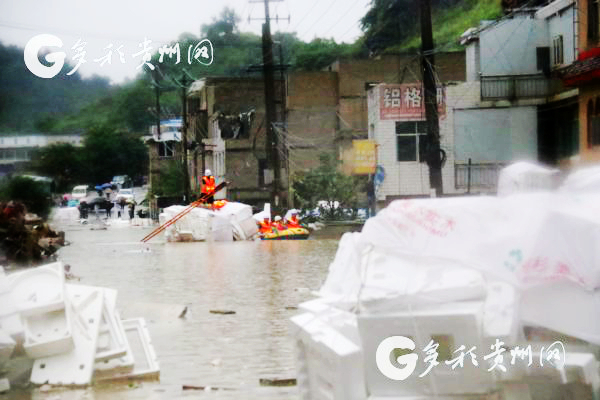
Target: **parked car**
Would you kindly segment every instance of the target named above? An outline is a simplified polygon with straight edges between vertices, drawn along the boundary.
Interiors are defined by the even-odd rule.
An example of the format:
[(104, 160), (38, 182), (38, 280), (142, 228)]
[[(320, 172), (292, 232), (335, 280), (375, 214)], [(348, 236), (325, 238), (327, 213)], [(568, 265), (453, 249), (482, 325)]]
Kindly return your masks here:
[(72, 199), (80, 200), (84, 198), (88, 195), (88, 189), (89, 189), (88, 185), (78, 185), (73, 188), (71, 195)]
[(127, 188), (127, 189), (120, 189), (116, 196), (116, 200), (118, 203), (121, 199), (125, 199), (127, 201), (135, 201), (134, 192), (135, 191), (131, 188)]

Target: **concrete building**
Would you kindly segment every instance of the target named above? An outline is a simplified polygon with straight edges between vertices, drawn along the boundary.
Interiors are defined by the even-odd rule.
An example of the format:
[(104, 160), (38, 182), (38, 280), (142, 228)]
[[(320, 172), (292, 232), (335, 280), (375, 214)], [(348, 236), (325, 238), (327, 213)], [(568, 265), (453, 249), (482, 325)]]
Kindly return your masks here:
[[(498, 170), (508, 163), (519, 160), (538, 160), (553, 164), (571, 160), (579, 151), (577, 91), (563, 86), (558, 78), (560, 72), (575, 60), (577, 38), (574, 31), (575, 5), (573, 1), (559, 0), (540, 8), (523, 11), (497, 21), (484, 23), (477, 29), (470, 29), (460, 38), (466, 47), (466, 83), (449, 82), (445, 87), (439, 110), (440, 138), (446, 161), (442, 170), (444, 193), (451, 194), (469, 192), (495, 192)], [(410, 112), (407, 93), (421, 90), (421, 83), (416, 79), (412, 85), (377, 85), (369, 93), (369, 136), (378, 143), (378, 163), (385, 169), (385, 179), (377, 193), (377, 201), (386, 203), (396, 198), (429, 195), (429, 170), (421, 154), (426, 138), (423, 109)], [(394, 102), (400, 111), (395, 114), (391, 107)]]
[[(205, 168), (210, 168), (218, 184), (225, 180), (232, 183), (225, 189), (214, 198), (226, 198), (233, 201), (239, 201), (261, 207), (264, 202), (269, 201), (271, 193), (270, 185), (273, 179), (273, 171), (268, 168), (266, 145), (265, 109), (264, 84), (262, 78), (207, 78), (194, 82), (188, 92), (188, 103), (189, 119), (188, 138), (190, 142), (189, 161), (190, 178), (194, 187), (198, 188)], [(277, 79), (276, 86), (277, 110), (278, 119), (282, 121), (284, 110), (284, 83)], [(287, 187), (286, 164), (282, 164), (282, 187)], [(284, 147), (280, 145), (281, 158), (285, 159)]]
[(600, 161), (600, 30), (599, 3), (594, 0), (578, 0), (577, 5), (577, 18), (574, 27), (579, 42), (574, 46), (577, 60), (563, 71), (562, 75), (564, 84), (579, 91), (579, 97), (578, 101), (579, 109), (578, 118), (580, 122), (578, 140), (579, 157), (577, 161), (583, 163), (596, 162)]
[[(159, 193), (158, 183), (162, 177), (169, 175), (172, 170), (180, 167), (180, 163), (182, 156), (182, 134), (181, 136), (182, 123), (182, 119), (161, 120), (160, 132), (160, 136), (156, 126), (150, 127), (150, 135), (143, 138), (148, 147), (149, 157), (149, 178), (148, 183), (155, 193)], [(153, 204), (152, 207), (157, 207), (157, 204)]]
[[(288, 74), (286, 82), (276, 80), (277, 119), (284, 122), (276, 126), (282, 169), (282, 187), (288, 188), (288, 176), (317, 166), (321, 152), (335, 153), (342, 162), (350, 159), (353, 139), (368, 137), (367, 90), (370, 86), (382, 82), (403, 82), (421, 76), (418, 58), (413, 55), (399, 55), (388, 55), (377, 59), (337, 61), (324, 71), (294, 72)], [(264, 85), (262, 77), (254, 78), (207, 78), (194, 82), (188, 91), (188, 110), (189, 168), (192, 187), (197, 186), (205, 167), (210, 167), (218, 182), (225, 180), (232, 182), (221, 196), (259, 206), (269, 200), (273, 173), (268, 167), (265, 136)], [(436, 54), (440, 76), (446, 80), (465, 80), (464, 52)], [(352, 165), (345, 161), (344, 172), (350, 173)]]
[(71, 134), (51, 135), (38, 133), (32, 134), (0, 134), (0, 174), (4, 174), (12, 172), (20, 165), (30, 162), (34, 150), (39, 148), (58, 143), (68, 143), (78, 147), (83, 146), (83, 137), (79, 134)]

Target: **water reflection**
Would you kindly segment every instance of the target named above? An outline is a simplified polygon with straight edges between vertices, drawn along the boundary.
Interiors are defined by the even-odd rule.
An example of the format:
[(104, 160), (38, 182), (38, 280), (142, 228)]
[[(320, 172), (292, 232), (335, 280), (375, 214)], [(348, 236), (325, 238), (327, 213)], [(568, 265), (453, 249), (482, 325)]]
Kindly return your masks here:
[[(310, 290), (317, 290), (326, 276), (328, 266), (334, 256), (338, 241), (334, 239), (299, 241), (213, 243), (165, 243), (155, 239), (148, 244), (138, 243), (151, 229), (131, 227), (111, 228), (103, 232), (79, 228), (67, 230), (67, 237), (73, 244), (62, 249), (60, 255), (64, 262), (71, 264), (73, 273), (81, 277), (82, 284), (112, 287), (119, 290), (118, 306), (123, 318), (140, 316), (146, 318), (161, 367), (161, 383), (144, 382), (133, 388), (125, 384), (93, 387), (82, 393), (72, 391), (60, 393), (61, 398), (80, 398), (109, 399), (198, 397), (198, 391), (182, 391), (182, 385), (208, 386), (227, 389), (204, 394), (223, 399), (297, 399), (295, 388), (259, 387), (259, 378), (295, 378), (293, 343), (288, 334), (288, 318), (298, 311), (290, 308), (311, 297)], [(179, 319), (174, 304), (188, 304), (186, 319)], [(212, 314), (209, 310), (234, 310), (232, 315)]]

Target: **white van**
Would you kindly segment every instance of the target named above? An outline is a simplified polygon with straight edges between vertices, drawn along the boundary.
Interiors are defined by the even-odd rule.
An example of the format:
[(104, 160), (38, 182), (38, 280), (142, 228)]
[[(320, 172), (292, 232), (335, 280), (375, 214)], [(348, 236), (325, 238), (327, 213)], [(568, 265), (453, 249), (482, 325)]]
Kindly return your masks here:
[(74, 187), (71, 194), (73, 199), (79, 199), (79, 200), (86, 197), (88, 193), (88, 186), (86, 185), (79, 185)]

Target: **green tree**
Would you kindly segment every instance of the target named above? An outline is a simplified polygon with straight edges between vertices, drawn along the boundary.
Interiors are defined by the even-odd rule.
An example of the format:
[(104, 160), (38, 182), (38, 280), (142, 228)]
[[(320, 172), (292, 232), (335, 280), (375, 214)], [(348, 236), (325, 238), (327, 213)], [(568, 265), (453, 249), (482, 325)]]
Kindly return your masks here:
[(86, 172), (86, 182), (97, 184), (108, 182), (113, 176), (126, 174), (134, 178), (146, 174), (148, 165), (148, 150), (139, 135), (129, 132), (120, 131), (106, 125), (100, 125), (89, 130), (85, 137), (81, 160)]
[(37, 182), (30, 178), (18, 176), (9, 179), (3, 180), (0, 186), (0, 200), (5, 202), (10, 200), (22, 202), (29, 212), (35, 213), (44, 218), (48, 216), (52, 204), (51, 195), (48, 191), (44, 183)]
[(183, 188), (184, 178), (182, 165), (178, 162), (173, 162), (162, 166), (160, 172), (160, 179), (152, 188), (152, 194), (159, 196), (179, 196), (183, 195)]
[(70, 190), (72, 186), (76, 185), (83, 176), (84, 169), (81, 160), (81, 149), (74, 146), (68, 143), (57, 143), (36, 150), (33, 155), (31, 168), (37, 173), (41, 175), (53, 178), (56, 183), (56, 188), (58, 192), (65, 192)]
[[(326, 207), (321, 207), (321, 211), (327, 219), (333, 219), (341, 217), (341, 210), (344, 208), (356, 208), (357, 196), (356, 187), (360, 179), (356, 177), (346, 175), (338, 171), (337, 166), (340, 163), (329, 154), (324, 153), (320, 155), (320, 165), (309, 171), (296, 174), (292, 179), (292, 184), (295, 204), (306, 210), (316, 208), (322, 201), (326, 202)], [(338, 207), (335, 206), (337, 201)]]

